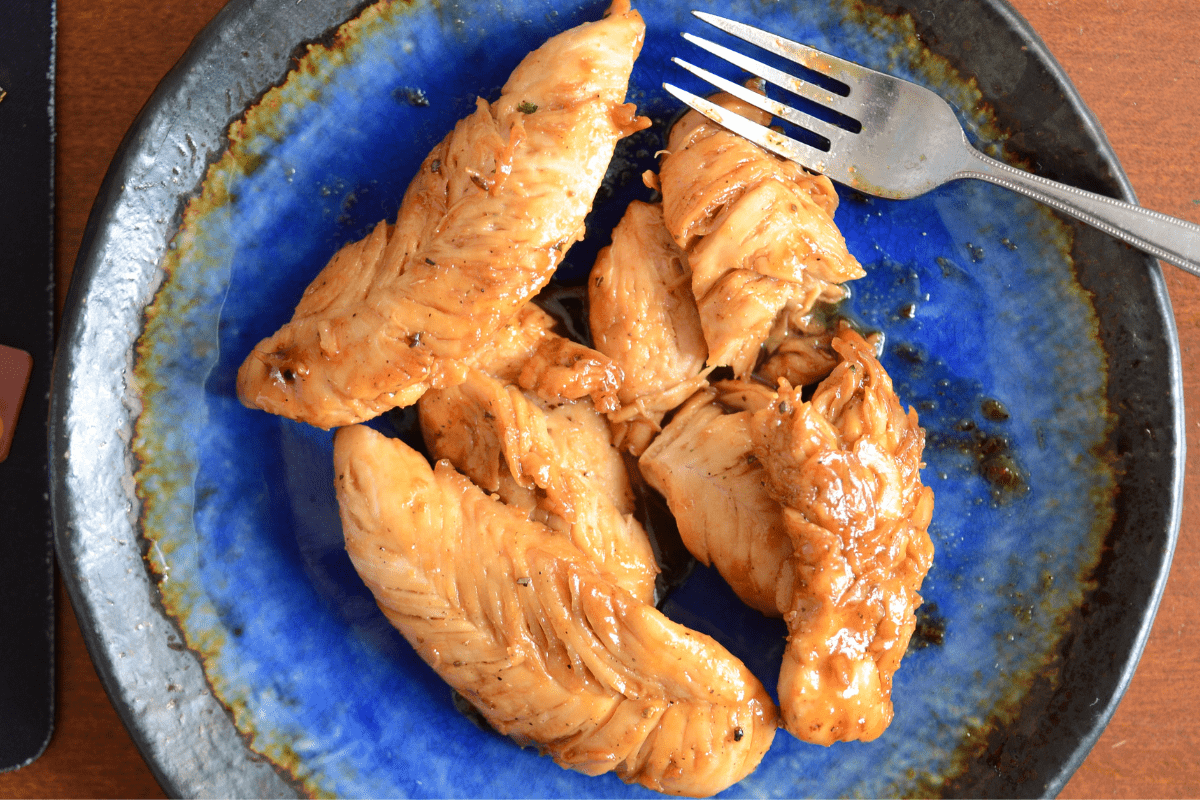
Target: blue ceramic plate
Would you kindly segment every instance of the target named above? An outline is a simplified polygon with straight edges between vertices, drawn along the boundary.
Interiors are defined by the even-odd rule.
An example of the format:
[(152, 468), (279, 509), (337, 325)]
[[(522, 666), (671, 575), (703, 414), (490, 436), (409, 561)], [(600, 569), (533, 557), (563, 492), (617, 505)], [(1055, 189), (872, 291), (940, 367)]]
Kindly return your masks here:
[[(333, 492), (330, 434), (242, 407), (234, 395), (235, 370), (254, 344), (286, 321), (305, 286), (337, 248), (393, 214), (416, 165), (480, 94), (491, 99), (521, 56), (556, 32), (601, 15), (605, 5), (589, 0), (384, 4), (360, 10), (345, 2), (250, 0), (228, 6), (166, 79), (120, 151), (93, 216), (65, 319), (53, 398), (54, 503), (59, 552), (81, 621), (109, 690), (164, 787), (179, 795), (498, 796), (638, 796), (650, 793), (609, 776), (585, 778), (478, 726), (456, 709), (450, 691), (387, 624), (344, 554)], [(878, 741), (820, 748), (781, 734), (757, 771), (727, 792), (731, 796), (1054, 795), (1104, 726), (1135, 667), (1167, 570), (1178, 522), (1182, 449), (1178, 355), (1166, 296), (1156, 263), (992, 185), (964, 182), (903, 203), (844, 192), (836, 220), (866, 270), (846, 311), (886, 339), (883, 359), (903, 402), (917, 408), (929, 436), (924, 477), (936, 492), (935, 563), (924, 585), (918, 633), (895, 682), (895, 722)], [(1034, 34), (1001, 0), (917, 0), (873, 6), (835, 0), (752, 1), (648, 0), (637, 5), (649, 27), (629, 95), (656, 125), (622, 142), (583, 241), (555, 277), (559, 287), (578, 286), (628, 200), (647, 194), (640, 180), (680, 110), (659, 88), (664, 78), (702, 91), (668, 60), (677, 53), (707, 63), (677, 35), (687, 29), (720, 39), (687, 12), (707, 7), (930, 86), (952, 102), (977, 146), (1052, 178), (1131, 199), (1106, 140)], [(663, 605), (669, 616), (718, 637), (772, 687), (783, 647), (783, 626), (744, 608), (708, 570), (698, 569)]]

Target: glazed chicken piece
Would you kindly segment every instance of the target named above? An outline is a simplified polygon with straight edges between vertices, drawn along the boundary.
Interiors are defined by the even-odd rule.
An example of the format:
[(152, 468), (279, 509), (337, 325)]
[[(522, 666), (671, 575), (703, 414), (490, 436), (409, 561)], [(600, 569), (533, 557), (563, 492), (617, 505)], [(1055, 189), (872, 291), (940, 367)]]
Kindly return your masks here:
[[(770, 406), (775, 394), (756, 383), (724, 382), (691, 396), (641, 456), (638, 463), (644, 479), (666, 499), (686, 548), (699, 562), (715, 567), (743, 602), (769, 616), (780, 616), (778, 595), (781, 586), (790, 587), (791, 540), (784, 529), (781, 506), (768, 490), (762, 465), (754, 451), (751, 427), (754, 410)], [(791, 600), (785, 589), (784, 601)]]
[(531, 302), (521, 308), (514, 320), (503, 327), (481, 347), (475, 360), (486, 373), (506, 383), (515, 384), (525, 367), (544, 342), (551, 338), (557, 338), (555, 319), (536, 304)]
[[(738, 378), (748, 377), (760, 358), (760, 348), (782, 321), (807, 314), (817, 302), (835, 302), (845, 296), (840, 284), (866, 274), (847, 248), (832, 218), (839, 200), (830, 180), (773, 155), (692, 110), (673, 127), (659, 175), (666, 227), (687, 256), (692, 274), (692, 287), (709, 352), (708, 365), (730, 365)], [(717, 95), (712, 101), (765, 125), (769, 116), (729, 95)]]
[(592, 561), (603, 577), (645, 602), (653, 602), (658, 569), (648, 535), (634, 517), (634, 497), (621, 455), (611, 444), (607, 421), (587, 399), (546, 408), (531, 394), (473, 368), (460, 386), (428, 392), (419, 403), (420, 420), (427, 448), (435, 460), (445, 459), (482, 489), (495, 493), (503, 502), (553, 530), (565, 533)]
[(256, 347), (239, 369), (238, 394), (245, 404), (325, 428), (367, 420), (389, 409), (413, 404), (427, 388), (457, 384), (477, 355), (476, 351), (546, 284), (568, 248), (584, 234), (584, 221), (619, 138), (650, 124), (623, 101), (633, 63), (644, 37), (644, 23), (626, 0), (617, 0), (605, 18), (561, 33), (527, 56), (511, 75), (495, 104), (483, 101), (427, 156), (405, 195), (395, 225), (380, 223), (369, 236), (340, 250), (306, 290), (290, 322)]
[(810, 402), (801, 401), (800, 392), (783, 383), (772, 405), (754, 413), (751, 428), (755, 454), (763, 466), (769, 491), (783, 507), (783, 526), (793, 545), (791, 593), (783, 614), (790, 634), (777, 689), (785, 728), (804, 741), (827, 745), (837, 741), (875, 739), (892, 719), (891, 682), (913, 632), (921, 584), (932, 563), (933, 546), (927, 530), (933, 510), (933, 491), (922, 485), (919, 472), (925, 439), (914, 410), (905, 413), (894, 393), (891, 381), (864, 339), (844, 325), (832, 344), (842, 361), (817, 388)]
[(680, 626), (603, 577), (573, 542), (487, 494), (443, 461), (433, 469), (419, 453), (362, 425), (340, 429), (335, 438), (335, 470), (340, 510), (349, 556), (383, 611), (420, 655), (498, 730), (553, 757), (558, 764), (592, 775), (612, 771), (623, 779), (666, 793), (703, 796), (721, 791), (754, 770), (771, 743), (777, 715), (767, 691), (741, 663), (708, 637)]
[(603, 355), (553, 333), (554, 319), (531, 303), (488, 344), (488, 350), (459, 386), (428, 391), (417, 404), (425, 445), (435, 460), (446, 459), (479, 486), (555, 530), (566, 532), (579, 547), (591, 555), (601, 572), (640, 599), (652, 602), (658, 569), (648, 537), (633, 516), (635, 501), (624, 461), (612, 445), (607, 422), (592, 403), (591, 397), (612, 398), (621, 376)]
[(691, 272), (686, 258), (666, 229), (660, 204), (632, 202), (613, 233), (612, 244), (600, 251), (588, 280), (589, 321), (595, 348), (613, 360), (625, 376), (618, 395), (621, 408), (610, 413), (615, 443), (635, 456), (640, 455), (659, 430), (663, 417), (705, 384), (707, 349), (691, 287)]
[(800, 329), (787, 332), (777, 344), (768, 344), (767, 349), (770, 354), (757, 370), (755, 375), (773, 385), (778, 385), (780, 380), (786, 380), (790, 386), (799, 387), (814, 384), (829, 375), (839, 362), (839, 357), (832, 347), (835, 328), (807, 320)]
[(566, 338), (557, 336), (545, 338), (522, 369), (517, 381), (521, 386), (530, 390), (546, 401), (558, 402), (589, 397), (597, 409), (606, 412), (616, 411), (621, 407), (617, 394), (623, 380), (623, 372), (613, 360), (602, 353)]
[(644, 476), (666, 498), (688, 550), (700, 561), (714, 566), (744, 602), (768, 615), (783, 616), (790, 632), (778, 689), (784, 727), (803, 741), (820, 744), (878, 737), (892, 718), (891, 683), (914, 629), (919, 587), (932, 562), (933, 546), (927, 531), (933, 507), (933, 492), (921, 483), (919, 471), (925, 438), (914, 412), (904, 413), (870, 343), (844, 324), (829, 343), (839, 362), (808, 402), (784, 380), (777, 393), (757, 382), (723, 381), (694, 396), (680, 409), (638, 461)]

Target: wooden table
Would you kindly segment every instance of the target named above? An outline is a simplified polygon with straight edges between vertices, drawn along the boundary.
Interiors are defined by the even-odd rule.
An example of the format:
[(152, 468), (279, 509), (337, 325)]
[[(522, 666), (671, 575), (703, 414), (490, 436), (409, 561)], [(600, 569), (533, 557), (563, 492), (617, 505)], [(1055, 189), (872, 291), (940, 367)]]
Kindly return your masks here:
[[(1143, 205), (1200, 223), (1200, 57), (1195, 32), (1200, 29), (1200, 4), (1194, 0), (1011, 0), (1048, 44), (1104, 127)], [(161, 78), (185, 50), (195, 33), (217, 12), (224, 0), (58, 0), (57, 169), (57, 268), (61, 303), (94, 196), (124, 133)], [(1200, 795), (1200, 683), (1193, 677), (1200, 669), (1200, 625), (1194, 612), (1200, 599), (1200, 538), (1193, 533), (1200, 519), (1200, 456), (1189, 460), (1181, 542), (1153, 632), (1132, 684), (1109, 727), (1063, 793), (1063, 797), (1175, 797)], [(89, 659), (74, 614), (59, 587), (57, 730), (46, 752), (29, 767), (0, 775), (0, 797), (162, 797), (162, 792), (109, 703)], [(1200, 454), (1200, 281), (1167, 266), (1167, 280), (1179, 329), (1190, 451)]]

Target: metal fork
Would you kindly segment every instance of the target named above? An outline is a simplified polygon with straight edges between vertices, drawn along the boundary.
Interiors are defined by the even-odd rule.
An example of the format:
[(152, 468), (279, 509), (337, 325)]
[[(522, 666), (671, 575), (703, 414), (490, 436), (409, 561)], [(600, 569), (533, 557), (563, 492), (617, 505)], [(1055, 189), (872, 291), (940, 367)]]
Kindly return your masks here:
[(971, 146), (950, 105), (929, 89), (833, 56), (754, 27), (696, 10), (696, 17), (724, 31), (836, 81), (850, 90), (845, 96), (789, 74), (710, 41), (684, 32), (687, 40), (758, 77), (836, 113), (837, 125), (790, 107), (675, 57), (674, 62), (727, 93), (829, 141), (828, 150), (787, 137), (668, 83), (663, 88), (698, 112), (765, 148), (864, 193), (895, 199), (914, 198), (947, 182), (964, 178), (983, 179), (1023, 194), (1089, 224), (1152, 255), (1200, 276), (1200, 225), (1035, 176), (988, 157)]

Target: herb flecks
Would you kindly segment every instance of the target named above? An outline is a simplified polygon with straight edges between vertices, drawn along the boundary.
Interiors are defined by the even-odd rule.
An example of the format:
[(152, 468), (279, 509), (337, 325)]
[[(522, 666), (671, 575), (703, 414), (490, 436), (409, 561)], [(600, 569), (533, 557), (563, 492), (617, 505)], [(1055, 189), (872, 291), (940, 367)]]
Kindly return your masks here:
[(523, 101), (517, 105), (517, 110), (522, 113), (527, 114), (532, 114), (538, 110), (538, 106), (528, 101)]

